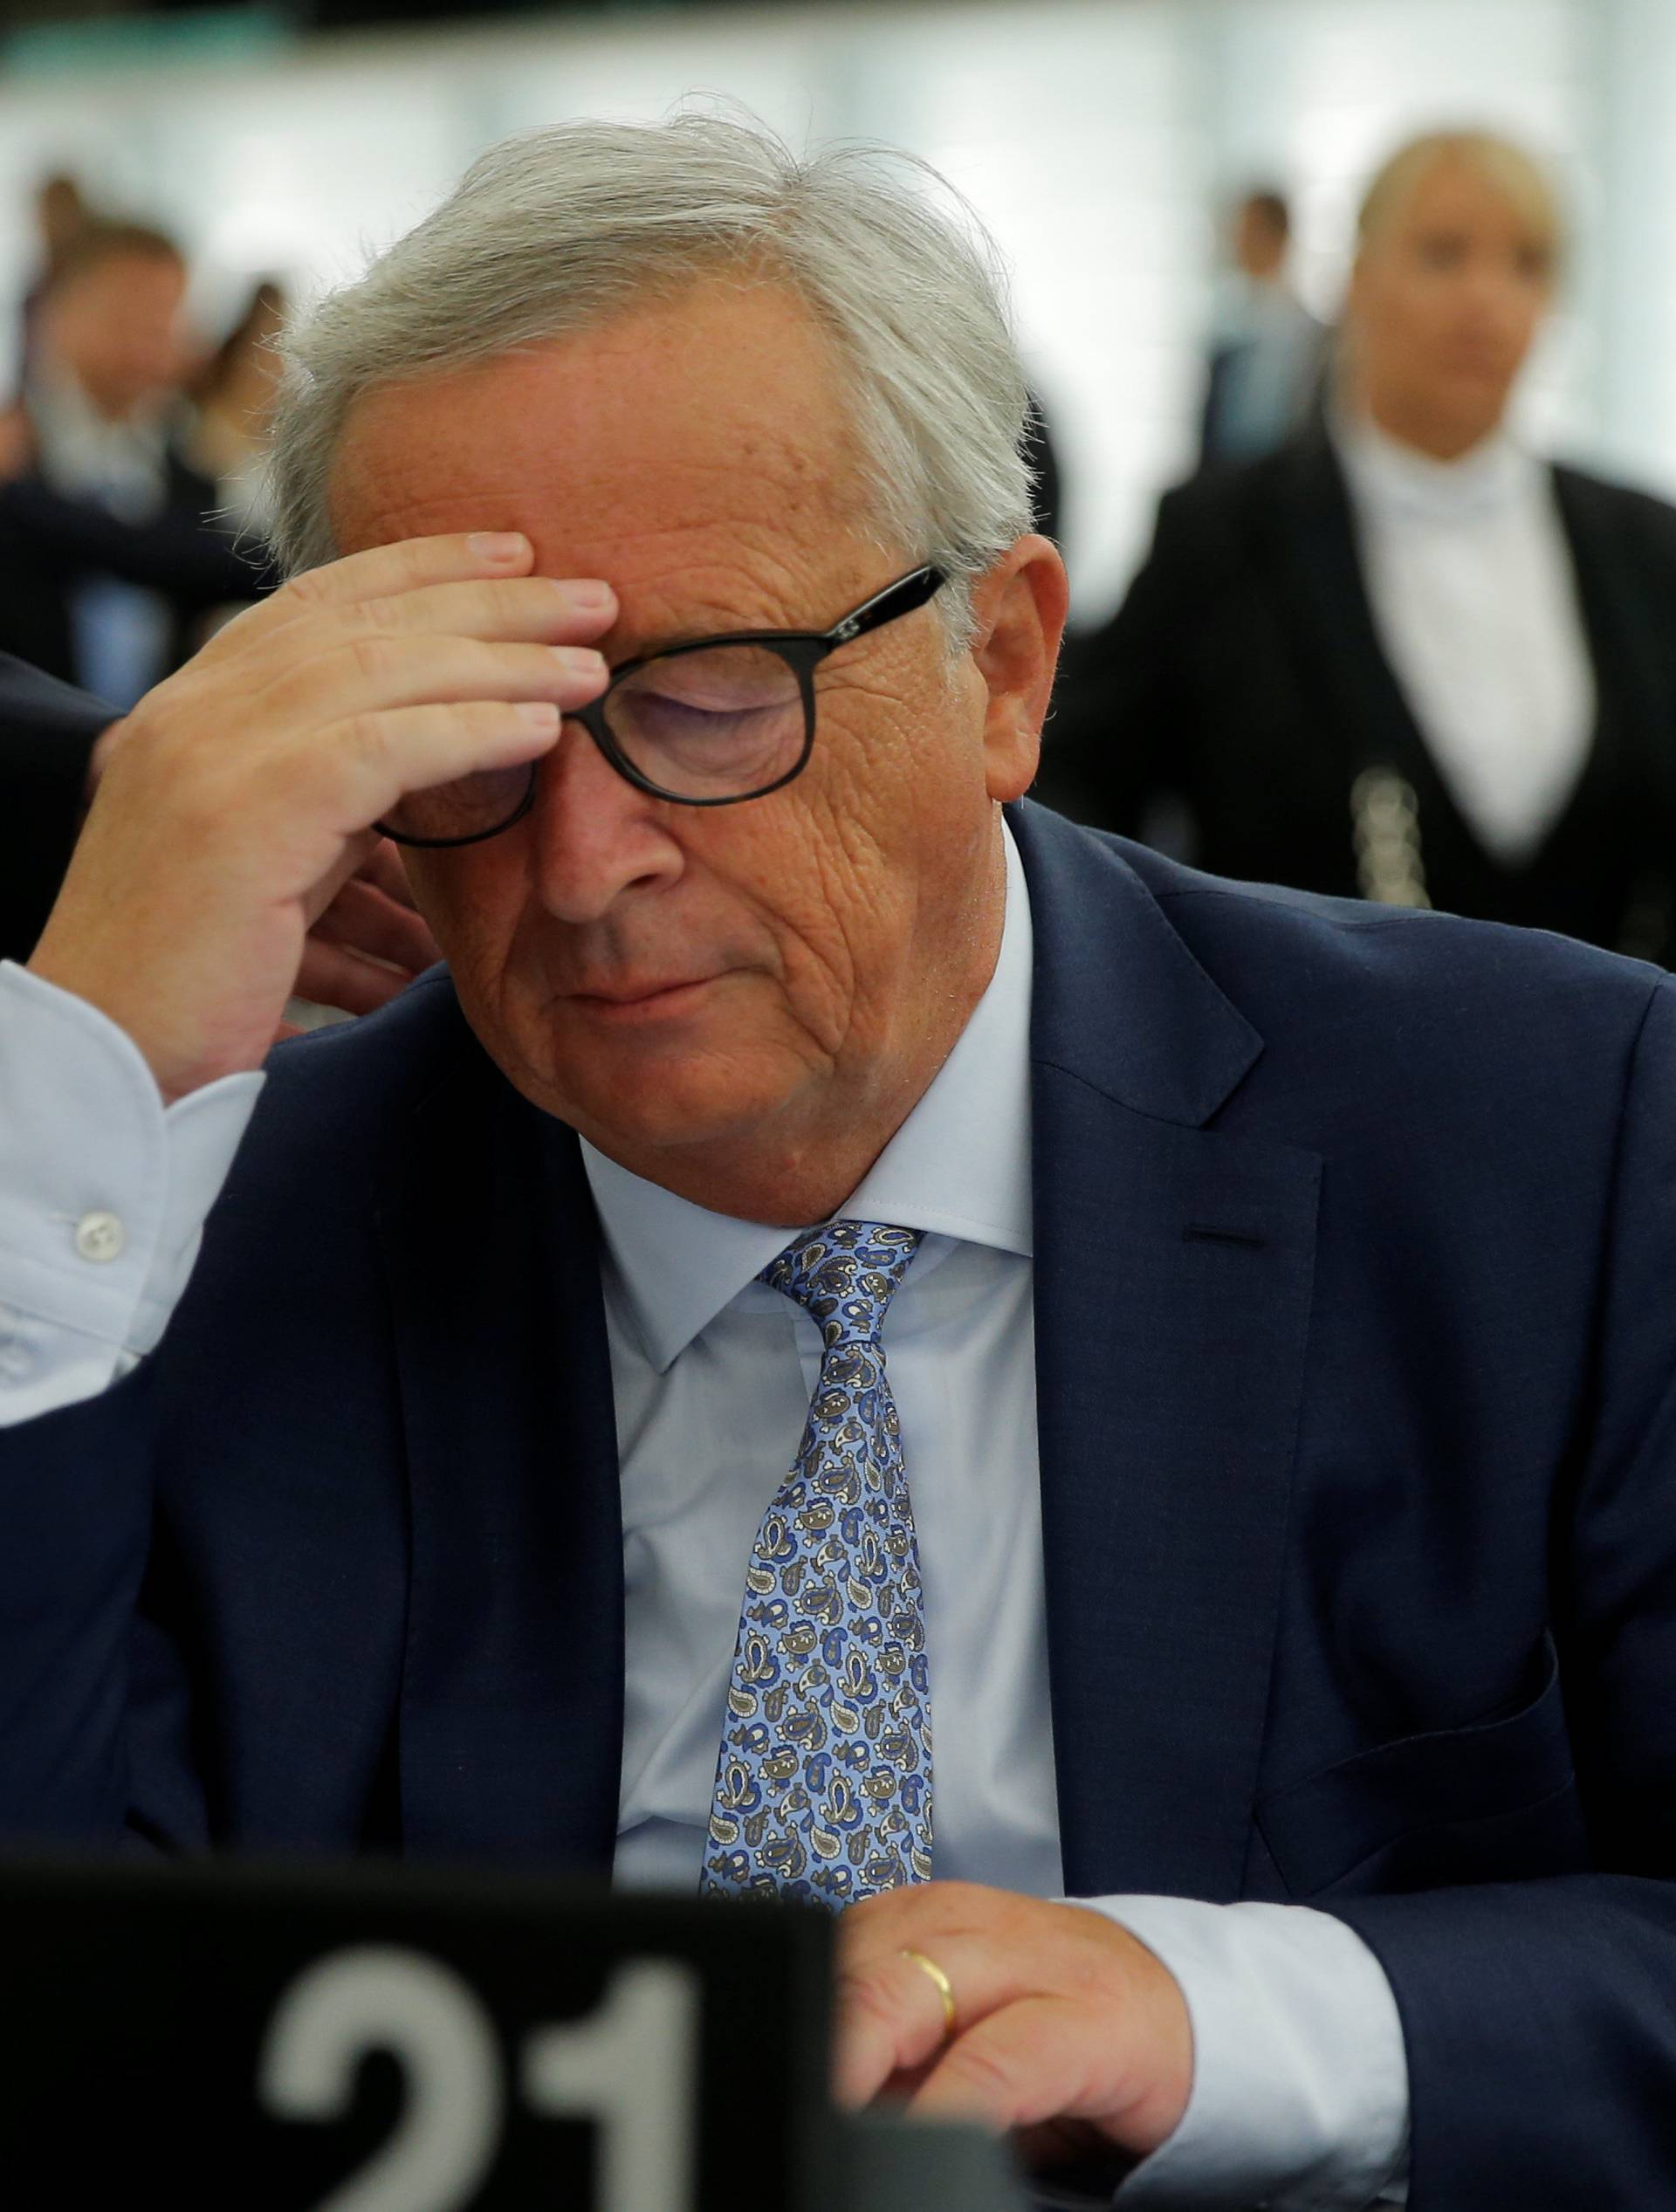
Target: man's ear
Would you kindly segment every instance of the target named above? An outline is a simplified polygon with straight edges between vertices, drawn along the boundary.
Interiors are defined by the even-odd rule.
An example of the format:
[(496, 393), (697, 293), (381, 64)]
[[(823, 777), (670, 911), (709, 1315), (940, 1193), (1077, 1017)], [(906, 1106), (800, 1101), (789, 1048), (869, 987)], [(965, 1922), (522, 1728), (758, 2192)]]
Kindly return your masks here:
[(1049, 539), (1033, 533), (1016, 539), (975, 586), (972, 604), (975, 631), (969, 651), (988, 693), (985, 723), (986, 780), (990, 798), (1008, 802), (1023, 795), (1035, 776), (1043, 727), (1068, 604), (1068, 583), (1063, 560)]

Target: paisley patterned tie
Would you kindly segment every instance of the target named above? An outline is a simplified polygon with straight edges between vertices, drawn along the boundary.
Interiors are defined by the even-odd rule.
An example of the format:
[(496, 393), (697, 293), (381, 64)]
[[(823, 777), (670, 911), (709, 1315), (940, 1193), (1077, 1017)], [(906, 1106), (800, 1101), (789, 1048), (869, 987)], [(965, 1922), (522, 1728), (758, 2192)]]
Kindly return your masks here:
[(702, 1886), (707, 1892), (788, 1894), (836, 1909), (880, 1891), (931, 1877), (931, 1725), (922, 1597), (914, 1523), (880, 1335), (886, 1310), (921, 1242), (920, 1232), (841, 1219), (805, 1233), (759, 1278), (805, 1306), (822, 1332), (822, 1362), (796, 1463), (766, 1510), (752, 1550), (728, 1698)]

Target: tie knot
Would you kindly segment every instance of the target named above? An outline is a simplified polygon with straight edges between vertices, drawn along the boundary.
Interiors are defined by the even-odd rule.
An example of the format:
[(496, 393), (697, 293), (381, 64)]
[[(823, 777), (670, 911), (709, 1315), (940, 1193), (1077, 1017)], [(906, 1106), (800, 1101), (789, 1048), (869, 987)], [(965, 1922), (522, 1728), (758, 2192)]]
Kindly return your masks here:
[(759, 1279), (803, 1306), (820, 1327), (826, 1349), (878, 1340), (887, 1308), (922, 1242), (922, 1232), (876, 1223), (838, 1219), (803, 1233), (762, 1271)]

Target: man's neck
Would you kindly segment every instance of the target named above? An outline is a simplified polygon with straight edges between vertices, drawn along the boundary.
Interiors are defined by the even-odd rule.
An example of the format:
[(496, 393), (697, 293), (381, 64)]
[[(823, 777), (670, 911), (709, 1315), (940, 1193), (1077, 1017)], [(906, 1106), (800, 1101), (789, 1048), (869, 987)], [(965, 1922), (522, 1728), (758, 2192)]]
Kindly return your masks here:
[(779, 1140), (757, 1132), (747, 1147), (704, 1146), (656, 1157), (622, 1158), (603, 1144), (598, 1147), (635, 1173), (709, 1211), (795, 1231), (834, 1216), (859, 1186), (930, 1085), (909, 1082), (891, 1109), (870, 1101), (873, 1109), (859, 1125), (835, 1114), (835, 1127), (829, 1122)]

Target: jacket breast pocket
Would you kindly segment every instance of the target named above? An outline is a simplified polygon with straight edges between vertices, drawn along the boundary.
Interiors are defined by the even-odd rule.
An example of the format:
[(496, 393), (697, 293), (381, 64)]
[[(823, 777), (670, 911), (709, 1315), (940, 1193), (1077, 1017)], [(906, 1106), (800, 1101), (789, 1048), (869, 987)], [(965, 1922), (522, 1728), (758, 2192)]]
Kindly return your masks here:
[(1382, 1744), (1261, 1798), (1257, 1808), (1258, 1827), (1292, 1898), (1424, 1889), (1468, 1883), (1534, 1879), (1584, 1869), (1589, 1858), (1552, 1639), (1543, 1638), (1541, 1688), (1513, 1714), (1461, 1728), (1421, 1734)]

